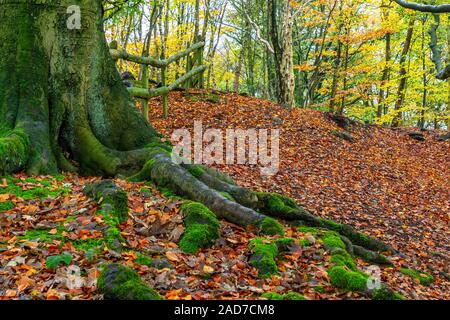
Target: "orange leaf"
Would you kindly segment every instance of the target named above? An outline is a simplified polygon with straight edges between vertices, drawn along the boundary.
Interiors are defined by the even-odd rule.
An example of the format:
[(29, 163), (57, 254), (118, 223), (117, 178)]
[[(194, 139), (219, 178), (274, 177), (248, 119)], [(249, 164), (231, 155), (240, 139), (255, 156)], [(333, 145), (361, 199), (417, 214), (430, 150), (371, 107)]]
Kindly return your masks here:
[(5, 201), (10, 199), (10, 194), (0, 194), (0, 201)]
[(178, 262), (179, 260), (178, 255), (173, 252), (166, 252), (166, 256), (169, 260), (174, 262)]

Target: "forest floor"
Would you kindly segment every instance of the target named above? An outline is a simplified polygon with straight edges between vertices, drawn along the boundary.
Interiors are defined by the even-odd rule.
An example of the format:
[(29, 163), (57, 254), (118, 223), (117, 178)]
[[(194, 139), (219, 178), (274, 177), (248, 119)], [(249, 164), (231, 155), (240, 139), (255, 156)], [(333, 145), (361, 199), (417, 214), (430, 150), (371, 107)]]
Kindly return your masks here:
[[(150, 117), (153, 125), (169, 138), (174, 129), (187, 128), (192, 130), (194, 120), (202, 120), (204, 128), (253, 128), (280, 129), (281, 137), (280, 145), (281, 163), (278, 174), (270, 178), (261, 177), (258, 166), (218, 166), (228, 173), (239, 183), (257, 190), (284, 193), (297, 200), (314, 214), (354, 226), (357, 230), (379, 238), (402, 252), (403, 256), (391, 256), (394, 267), (382, 267), (382, 280), (408, 299), (450, 299), (450, 284), (448, 277), (449, 249), (450, 171), (448, 166), (450, 143), (436, 140), (442, 132), (424, 131), (425, 141), (419, 142), (408, 135), (413, 129), (390, 129), (353, 123), (348, 130), (355, 142), (344, 141), (333, 134), (344, 130), (325, 113), (309, 110), (288, 111), (270, 102), (236, 95), (229, 95), (175, 92), (169, 96), (171, 119), (162, 119), (160, 98), (152, 100)], [(129, 193), (130, 219), (120, 227), (125, 249), (118, 253), (105, 245), (102, 233), (105, 223), (97, 213), (98, 205), (84, 195), (82, 187), (100, 178), (85, 178), (74, 175), (62, 175), (54, 177), (30, 177), (20, 174), (0, 180), (0, 296), (4, 299), (102, 299), (95, 289), (100, 266), (106, 262), (118, 262), (129, 266), (135, 270), (166, 299), (260, 299), (263, 293), (272, 292), (281, 293), (298, 292), (308, 299), (365, 299), (364, 295), (333, 288), (327, 273), (330, 258), (321, 241), (316, 241), (311, 246), (294, 249), (278, 261), (279, 275), (263, 280), (258, 277), (258, 271), (248, 264), (249, 242), (257, 236), (252, 232), (222, 220), (220, 238), (213, 247), (194, 255), (182, 253), (176, 244), (184, 230), (179, 201), (166, 197), (150, 183), (132, 183), (118, 179), (114, 181)], [(400, 272), (401, 267), (416, 269), (434, 276), (434, 281), (427, 285)], [(286, 236), (301, 239), (312, 236), (285, 224)], [(358, 267), (369, 265), (357, 258)], [(74, 286), (74, 279), (82, 282)]]

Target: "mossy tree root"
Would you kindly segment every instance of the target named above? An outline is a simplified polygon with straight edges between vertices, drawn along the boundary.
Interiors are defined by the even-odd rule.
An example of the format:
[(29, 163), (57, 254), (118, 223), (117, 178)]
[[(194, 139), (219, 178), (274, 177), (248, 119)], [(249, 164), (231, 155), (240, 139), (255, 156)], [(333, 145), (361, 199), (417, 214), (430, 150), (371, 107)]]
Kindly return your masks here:
[(189, 171), (181, 166), (173, 162), (169, 152), (156, 147), (151, 153), (151, 158), (140, 172), (136, 175), (130, 178), (133, 181), (140, 181), (151, 180), (161, 187), (166, 187), (189, 199), (203, 204), (213, 212), (215, 213), (218, 218), (225, 219), (238, 225), (245, 226), (253, 225), (258, 227), (261, 232), (267, 234), (278, 234), (282, 233), (282, 226), (275, 220), (250, 208), (230, 200), (224, 195), (217, 190), (211, 188), (201, 181)]
[(140, 278), (136, 272), (120, 264), (109, 264), (103, 268), (97, 283), (98, 291), (103, 294), (105, 299), (112, 300), (162, 300), (161, 296), (153, 289), (147, 286)]
[(258, 269), (258, 276), (264, 279), (269, 278), (273, 275), (278, 274), (278, 269), (276, 259), (285, 252), (287, 251), (290, 245), (294, 244), (295, 240), (291, 238), (282, 238), (274, 240), (262, 238), (256, 238), (250, 242), (249, 247), (251, 254), (249, 260), (249, 264), (257, 269)]
[(369, 283), (371, 280), (369, 275), (359, 270), (355, 262), (350, 254), (346, 249), (346, 245), (337, 233), (329, 231), (321, 237), (324, 244), (325, 248), (331, 255), (330, 261), (331, 265), (328, 270), (328, 274), (331, 284), (335, 287), (344, 290), (358, 292), (368, 296), (376, 300), (403, 300), (404, 298), (399, 294), (390, 289), (387, 285), (383, 284), (378, 288), (374, 289), (369, 289)]
[(6, 130), (0, 127), (0, 175), (5, 175), (11, 172), (16, 172), (24, 169), (29, 157), (30, 153), (30, 144), (28, 136), (21, 130), (18, 129), (14, 130)]
[[(383, 259), (376, 254), (377, 251), (381, 252), (385, 251), (396, 252), (392, 247), (374, 238), (358, 232), (348, 225), (342, 224), (315, 216), (291, 199), (277, 194), (257, 192), (238, 186), (227, 177), (222, 178), (220, 175), (214, 175), (214, 170), (207, 171), (205, 167), (189, 165), (188, 167), (189, 171), (195, 173), (196, 178), (211, 188), (221, 192), (225, 192), (231, 195), (238, 203), (251, 208), (268, 216), (292, 222), (300, 222), (312, 227), (318, 227), (328, 229), (337, 232), (346, 238), (353, 245), (358, 246), (357, 250), (358, 252), (374, 259)], [(375, 252), (370, 254), (369, 250)]]
[(123, 239), (118, 228), (118, 225), (127, 221), (129, 208), (128, 205), (128, 197), (126, 192), (115, 184), (110, 180), (103, 180), (87, 186), (84, 189), (84, 193), (95, 200), (100, 203), (100, 210), (96, 213), (103, 216), (104, 221), (107, 226), (103, 231), (106, 243), (111, 249), (118, 251), (122, 250), (122, 245)]
[(186, 229), (179, 242), (179, 247), (186, 253), (196, 254), (200, 249), (212, 246), (219, 237), (220, 224), (215, 215), (207, 207), (200, 203), (188, 202), (181, 207), (181, 210), (184, 216), (184, 224)]

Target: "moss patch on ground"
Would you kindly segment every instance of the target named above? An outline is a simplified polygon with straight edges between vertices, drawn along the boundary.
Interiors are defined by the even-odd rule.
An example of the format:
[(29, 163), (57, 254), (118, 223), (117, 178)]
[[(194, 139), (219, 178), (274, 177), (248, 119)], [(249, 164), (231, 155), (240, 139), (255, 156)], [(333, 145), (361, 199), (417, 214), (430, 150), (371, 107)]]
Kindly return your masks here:
[(7, 201), (0, 202), (0, 212), (5, 212), (10, 210), (14, 208), (15, 206), (13, 202), (9, 200), (5, 200)]
[(380, 300), (384, 301), (393, 300), (407, 300), (402, 295), (396, 292), (384, 285), (379, 289), (375, 290), (372, 294), (372, 299), (375, 300)]
[(36, 187), (28, 189), (24, 189), (19, 186), (12, 184), (5, 188), (0, 188), (0, 194), (5, 194), (7, 193), (15, 195), (15, 196), (24, 200), (43, 199), (51, 197), (51, 198), (55, 198), (63, 194), (67, 194), (71, 191), (66, 188), (58, 188)]
[(401, 268), (400, 271), (401, 273), (419, 281), (422, 285), (428, 286), (432, 284), (434, 280), (434, 278), (432, 275), (413, 269)]
[(302, 295), (294, 292), (290, 292), (285, 294), (281, 294), (269, 292), (262, 295), (261, 297), (270, 300), (308, 300)]

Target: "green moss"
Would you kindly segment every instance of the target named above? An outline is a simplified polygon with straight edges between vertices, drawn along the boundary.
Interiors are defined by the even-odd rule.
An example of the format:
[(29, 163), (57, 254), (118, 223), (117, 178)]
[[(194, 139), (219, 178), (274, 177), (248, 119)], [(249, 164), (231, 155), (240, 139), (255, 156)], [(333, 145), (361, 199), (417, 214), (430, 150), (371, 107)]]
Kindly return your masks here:
[(30, 155), (30, 142), (27, 135), (21, 130), (8, 130), (4, 126), (0, 130), (0, 175), (4, 175), (17, 172), (24, 168)]
[(322, 285), (320, 285), (315, 287), (314, 286), (314, 291), (319, 293), (324, 294), (326, 291)]
[(415, 279), (419, 280), (419, 282), (423, 285), (428, 286), (432, 284), (434, 280), (434, 277), (431, 275), (417, 270), (404, 268), (402, 268), (401, 267), (400, 272)]
[(279, 235), (283, 236), (284, 234), (284, 229), (282, 225), (275, 219), (268, 217), (265, 218), (259, 222), (257, 226), (262, 233), (268, 235)]
[(273, 301), (282, 300), (307, 300), (304, 296), (294, 292), (290, 292), (286, 294), (281, 294), (269, 292), (270, 293), (265, 293), (260, 297), (270, 300), (275, 300)]
[(184, 222), (186, 229), (181, 238), (179, 245), (182, 250), (187, 253), (197, 253), (200, 249), (212, 246), (219, 237), (220, 223), (214, 214), (207, 207), (202, 204), (194, 202), (187, 202), (180, 208), (185, 217)]
[(372, 294), (372, 299), (375, 300), (381, 300), (385, 301), (396, 300), (407, 300), (402, 295), (388, 288), (388, 287), (384, 285), (379, 289), (375, 290)]
[(357, 271), (358, 270), (356, 265), (354, 261), (350, 255), (345, 251), (344, 252), (346, 253), (333, 254), (330, 260), (331, 263), (337, 266), (347, 267), (349, 269), (353, 271)]
[(249, 264), (258, 269), (259, 275), (262, 278), (270, 278), (273, 274), (277, 274), (278, 272), (277, 264), (275, 260), (279, 253), (277, 245), (271, 241), (263, 238), (256, 238), (250, 242), (250, 249), (253, 253), (249, 260)]
[(111, 226), (104, 232), (104, 236), (105, 240), (109, 247), (114, 246), (117, 241), (122, 242), (124, 242), (124, 240), (119, 229), (117, 227), (113, 227)]
[(209, 94), (195, 95), (189, 95), (189, 97), (190, 101), (195, 102), (205, 101), (213, 103), (219, 103), (221, 100), (220, 96), (216, 94), (212, 93), (207, 93)]
[(77, 250), (81, 250), (86, 252), (90, 250), (98, 251), (99, 249), (105, 245), (105, 240), (103, 239), (88, 239), (84, 240), (79, 240), (71, 241), (73, 247), (77, 249)]
[(160, 187), (158, 187), (158, 189), (164, 197), (171, 199), (177, 199), (181, 200), (183, 198), (178, 195), (172, 190), (168, 188)]
[(55, 240), (61, 240), (65, 238), (61, 235), (63, 228), (59, 227), (56, 234), (51, 234), (49, 233), (50, 229), (42, 230), (27, 230), (23, 236), (19, 237), (19, 239), (24, 239), (32, 241), (38, 241), (45, 242), (49, 243), (54, 241)]
[(62, 189), (51, 189), (40, 187), (33, 188), (26, 190), (24, 190), (20, 187), (12, 184), (5, 188), (0, 188), (0, 194), (10, 193), (14, 195), (27, 201), (28, 200), (51, 198), (55, 198), (61, 195), (61, 194), (65, 194), (69, 193), (69, 190), (64, 188)]
[(225, 192), (218, 192), (227, 199), (231, 201), (236, 202), (236, 201), (229, 193)]
[(15, 206), (13, 202), (9, 200), (1, 202), (0, 203), (0, 212), (5, 212), (10, 210), (14, 208)]
[(338, 232), (338, 233), (341, 232), (342, 228), (342, 225), (331, 220), (323, 219), (321, 221), (321, 227)]
[(129, 210), (128, 203), (128, 195), (124, 190), (120, 189), (121, 190), (115, 190), (115, 192), (105, 197), (101, 205), (112, 205), (112, 212), (113, 216), (117, 217), (119, 223), (125, 223), (128, 219), (128, 214)]
[(391, 261), (385, 256), (383, 254), (379, 254), (375, 252), (367, 250), (357, 250), (357, 255), (363, 259), (365, 261), (372, 264), (383, 265), (388, 265), (392, 266), (393, 265)]
[(152, 195), (152, 191), (148, 188), (146, 187), (144, 187), (140, 189), (141, 196), (142, 194), (143, 196), (148, 198), (149, 197)]
[(65, 176), (61, 174), (58, 174), (54, 176), (55, 179), (60, 182), (64, 181), (65, 177)]
[(113, 264), (103, 268), (97, 283), (98, 290), (104, 295), (106, 299), (119, 300), (162, 300), (161, 296), (153, 289), (148, 287), (140, 278), (136, 272), (124, 266), (117, 264)]
[(56, 269), (59, 265), (63, 264), (67, 265), (67, 266), (71, 264), (73, 258), (71, 254), (69, 253), (64, 253), (64, 254), (53, 256), (51, 256), (47, 257), (46, 261), (46, 265), (48, 269)]
[(153, 261), (152, 259), (138, 252), (137, 257), (134, 261), (137, 264), (147, 266), (151, 266)]
[(352, 271), (345, 267), (341, 266), (336, 266), (328, 269), (328, 275), (330, 279), (332, 285), (338, 288), (350, 291), (363, 292), (367, 289), (368, 276), (361, 272)]
[(157, 163), (159, 161), (155, 158), (150, 159), (152, 160), (147, 161), (145, 165), (143, 167), (140, 172), (135, 175), (128, 178), (129, 181), (134, 182), (140, 182), (144, 181), (151, 180), (152, 175), (152, 171)]
[(181, 210), (185, 217), (184, 222), (187, 228), (188, 227), (198, 224), (202, 224), (207, 225), (216, 230), (220, 228), (220, 223), (216, 217), (207, 207), (200, 203), (190, 202), (182, 205)]
[(270, 215), (282, 217), (289, 217), (298, 210), (297, 205), (292, 199), (282, 196), (278, 194), (266, 193), (257, 193), (260, 209), (264, 212)]
[(341, 239), (338, 234), (337, 234), (333, 232), (328, 232), (321, 238), (325, 246), (328, 250), (333, 248), (337, 248), (346, 249), (346, 245), (345, 244)]
[(300, 239), (298, 242), (299, 245), (303, 247), (307, 247), (311, 246), (310, 240), (309, 242), (307, 239)]
[(295, 242), (296, 241), (292, 238), (279, 238), (281, 239), (277, 239), (274, 241), (278, 248), (279, 252), (288, 250), (290, 246), (292, 246)]
[(170, 151), (171, 153), (173, 148), (170, 142), (161, 142), (161, 140), (160, 139), (156, 139), (156, 140), (146, 145), (146, 148), (154, 150), (163, 150), (170, 153)]
[(197, 253), (200, 249), (209, 247), (213, 245), (218, 237), (218, 233), (211, 232), (211, 228), (207, 225), (201, 224), (195, 224), (186, 229), (180, 240), (179, 245), (180, 249), (184, 252), (193, 254)]
[(197, 165), (193, 166), (189, 166), (188, 170), (190, 174), (196, 178), (198, 178), (202, 176), (205, 172), (205, 171), (201, 166)]
[(320, 230), (316, 228), (310, 227), (301, 226), (296, 228), (298, 232), (305, 233), (316, 234), (320, 233)]

